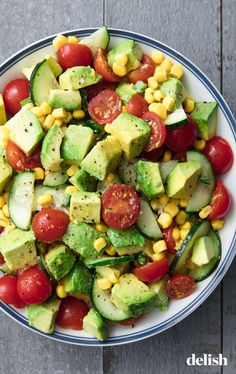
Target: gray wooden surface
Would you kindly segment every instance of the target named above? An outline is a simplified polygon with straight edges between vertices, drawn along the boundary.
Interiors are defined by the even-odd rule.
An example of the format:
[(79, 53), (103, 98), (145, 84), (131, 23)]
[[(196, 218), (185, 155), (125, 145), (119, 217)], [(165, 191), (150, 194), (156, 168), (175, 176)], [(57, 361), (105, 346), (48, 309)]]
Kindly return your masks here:
[[(78, 0), (74, 2), (67, 0), (43, 0), (39, 1), (29, 0), (0, 0), (0, 63), (16, 51), (28, 44), (43, 37), (63, 30), (83, 27), (107, 25), (113, 27), (123, 28), (142, 33), (158, 39), (170, 45), (188, 57), (200, 67), (223, 93), (234, 113), (236, 112), (236, 0), (102, 0)], [(236, 262), (235, 260), (222, 283), (202, 306), (186, 319), (172, 329), (154, 337), (131, 345), (109, 348), (81, 348), (54, 342), (34, 334), (23, 328), (1, 313), (0, 326), (0, 374), (14, 374), (18, 373), (31, 374), (130, 374), (134, 373), (147, 374), (180, 374), (185, 373), (218, 374), (222, 373), (227, 374), (236, 373), (236, 295), (235, 286), (236, 278), (234, 270)], [(223, 368), (217, 367), (187, 367), (186, 358), (193, 352), (200, 356), (204, 353), (218, 354), (223, 353), (228, 359), (228, 366)]]

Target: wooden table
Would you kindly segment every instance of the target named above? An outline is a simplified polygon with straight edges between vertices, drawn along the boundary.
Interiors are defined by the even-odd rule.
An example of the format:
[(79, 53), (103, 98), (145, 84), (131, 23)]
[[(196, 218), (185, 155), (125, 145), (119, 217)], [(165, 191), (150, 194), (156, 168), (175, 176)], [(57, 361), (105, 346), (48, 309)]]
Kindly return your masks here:
[[(142, 33), (160, 40), (181, 52), (201, 68), (221, 91), (235, 114), (236, 108), (236, 0), (87, 0), (46, 0), (34, 1), (0, 0), (0, 62), (28, 44), (48, 35), (65, 30), (86, 27), (106, 25)], [(227, 374), (236, 373), (236, 293), (235, 289), (236, 277), (234, 269), (236, 265), (234, 261), (223, 282), (200, 308), (178, 325), (159, 335), (134, 344), (110, 348), (86, 348), (57, 343), (37, 335), (20, 326), (2, 313), (0, 323), (0, 373), (5, 374), (109, 374), (180, 374), (185, 373), (218, 374), (222, 373)], [(221, 353), (228, 358), (228, 366), (223, 368), (217, 367), (188, 367), (185, 360), (193, 351), (198, 357), (204, 353), (216, 354)]]

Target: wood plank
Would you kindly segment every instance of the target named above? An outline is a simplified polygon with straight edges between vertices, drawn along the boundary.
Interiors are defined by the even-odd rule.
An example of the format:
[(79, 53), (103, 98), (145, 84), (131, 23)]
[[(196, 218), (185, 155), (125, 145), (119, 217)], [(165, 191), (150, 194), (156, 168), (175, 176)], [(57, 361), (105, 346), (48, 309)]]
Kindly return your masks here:
[[(220, 0), (201, 2), (201, 7), (196, 7), (196, 0), (166, 0), (164, 4), (162, 0), (150, 1), (145, 1), (145, 12), (144, 8), (144, 2), (140, 0), (133, 2), (109, 0), (105, 4), (105, 22), (108, 26), (122, 28), (142, 33), (163, 41), (181, 52), (199, 66), (212, 80), (220, 88), (221, 83), (220, 62), (221, 51), (220, 28)], [(199, 356), (205, 353), (218, 354), (221, 350), (221, 290), (219, 286), (208, 300), (194, 313), (178, 325), (160, 335), (131, 345), (104, 349), (104, 373), (146, 373), (153, 374), (163, 373), (168, 374), (191, 373), (199, 373), (199, 368), (187, 367), (186, 359), (192, 352)], [(221, 372), (221, 368), (209, 367), (201, 367), (201, 373), (208, 374), (212, 373), (217, 374)], [(211, 20), (209, 23), (209, 15)]]

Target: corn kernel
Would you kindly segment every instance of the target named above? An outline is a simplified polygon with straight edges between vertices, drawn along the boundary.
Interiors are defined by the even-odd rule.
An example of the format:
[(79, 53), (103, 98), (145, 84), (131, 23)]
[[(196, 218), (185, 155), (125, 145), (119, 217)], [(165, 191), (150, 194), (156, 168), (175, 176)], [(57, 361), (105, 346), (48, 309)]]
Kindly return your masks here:
[(0, 219), (6, 222), (8, 222), (9, 221), (7, 216), (4, 214), (2, 208), (0, 211)]
[(196, 140), (194, 144), (194, 147), (195, 149), (200, 151), (204, 149), (206, 145), (206, 141), (202, 139), (203, 140)]
[(144, 98), (147, 103), (149, 104), (154, 103), (155, 100), (153, 94), (149, 92), (145, 92), (147, 91), (145, 90)]
[(215, 231), (219, 230), (223, 227), (224, 223), (224, 220), (216, 219), (217, 220), (212, 220), (211, 223), (212, 226)]
[(164, 211), (164, 212), (170, 214), (173, 219), (178, 213), (179, 211), (179, 209), (175, 204), (169, 203), (165, 206)]
[(4, 126), (0, 126), (0, 146), (5, 149), (10, 138), (10, 132), (8, 128)]
[(93, 244), (96, 251), (100, 252), (107, 244), (106, 240), (102, 237), (101, 237), (97, 239), (96, 239)]
[(113, 284), (115, 284), (119, 282), (119, 277), (118, 277), (113, 273), (112, 273), (108, 276), (108, 280)]
[(67, 117), (67, 113), (65, 109), (63, 108), (56, 108), (58, 109), (54, 109), (52, 112), (52, 116), (53, 115), (55, 119), (65, 119)]
[(166, 70), (162, 69), (157, 69), (158, 67), (155, 68), (154, 76), (156, 79), (158, 83), (164, 82), (167, 79), (167, 75)]
[(35, 176), (35, 180), (43, 180), (45, 176), (45, 173), (43, 168), (38, 167), (34, 169)]
[(164, 99), (165, 96), (161, 90), (156, 90), (153, 95), (155, 100), (159, 102)]
[(152, 255), (152, 259), (155, 263), (155, 261), (159, 261), (165, 258), (165, 254), (162, 252), (158, 253), (154, 253), (156, 254)]
[(78, 171), (78, 166), (76, 165), (71, 165), (67, 170), (67, 174), (70, 178), (71, 177)]
[(44, 124), (44, 122), (46, 118), (46, 116), (41, 116), (43, 117), (38, 118), (41, 125), (43, 126)]
[(156, 242), (153, 246), (153, 250), (155, 253), (159, 253), (166, 250), (167, 248), (167, 246), (165, 240), (160, 240)]
[(13, 230), (17, 227), (11, 222), (9, 222), (9, 223), (6, 227), (6, 229), (8, 232)]
[(161, 206), (166, 206), (169, 201), (169, 197), (165, 195), (161, 196), (159, 199), (159, 203), (160, 201)]
[(115, 57), (115, 61), (118, 65), (125, 66), (127, 64), (128, 60), (128, 56), (125, 54), (120, 54)]
[(63, 285), (58, 285), (56, 288), (56, 292), (58, 297), (62, 299), (63, 298), (67, 297), (67, 293), (66, 293)]
[(58, 127), (62, 127), (63, 123), (63, 120), (61, 119), (55, 119), (54, 121), (54, 125), (57, 125)]
[(43, 102), (40, 106), (41, 111), (42, 109), (43, 115), (47, 115), (51, 113), (52, 112), (52, 108), (47, 102)]
[(158, 85), (158, 83), (155, 77), (153, 76), (152, 76), (148, 78), (147, 83), (148, 81), (148, 86), (149, 88), (153, 88), (154, 90), (157, 89)]
[(128, 71), (127, 72), (127, 67), (119, 64), (116, 62), (114, 62), (112, 66), (112, 69), (115, 74), (120, 77), (122, 77), (126, 75)]
[(3, 96), (4, 95), (0, 94), (0, 109), (1, 107), (0, 112), (0, 126), (4, 125), (7, 121), (7, 119), (5, 107), (4, 103)]
[(47, 115), (43, 124), (42, 125), (43, 129), (47, 131), (51, 128), (54, 123), (55, 119), (53, 115), (49, 114), (50, 115)]
[(105, 179), (107, 183), (111, 183), (114, 179), (114, 177), (115, 177), (113, 173), (110, 172), (106, 177)]
[(78, 38), (75, 36), (68, 36), (68, 43), (75, 44), (79, 43), (78, 42)]
[(0, 209), (4, 206), (5, 202), (4, 197), (2, 194), (0, 197)]
[(180, 232), (180, 239), (183, 240), (184, 240), (187, 235), (189, 231), (188, 229), (181, 229)]
[(98, 278), (97, 284), (98, 282), (98, 287), (103, 290), (110, 289), (112, 285), (112, 283), (108, 280), (110, 279), (104, 278), (100, 278), (99, 280)]
[(206, 217), (211, 213), (212, 209), (213, 208), (209, 205), (205, 206), (199, 213), (199, 217), (202, 219), (208, 218)]
[(152, 258), (153, 254), (154, 256), (153, 246), (153, 242), (150, 240), (146, 239), (145, 242), (145, 244), (143, 248), (142, 246), (142, 251), (150, 258)]
[(182, 229), (186, 229), (190, 230), (191, 228), (191, 223), (188, 221), (184, 221), (186, 222), (179, 227)]
[(172, 219), (171, 215), (165, 212), (163, 212), (158, 218), (158, 222), (162, 228), (167, 228), (171, 225), (172, 221)]
[(49, 194), (46, 194), (42, 195), (40, 198), (39, 196), (37, 203), (38, 201), (38, 204), (44, 207), (49, 206), (52, 204), (53, 200), (53, 196)]
[(111, 130), (110, 124), (106, 124), (104, 128), (105, 132), (109, 134), (110, 134)]
[(167, 111), (172, 111), (173, 107), (175, 103), (175, 99), (174, 98), (170, 96), (166, 96), (163, 100), (162, 102), (165, 107), (166, 107)]
[(127, 112), (126, 106), (122, 106), (121, 111), (123, 112)]
[(152, 59), (154, 63), (158, 64), (162, 63), (162, 62), (164, 58), (164, 56), (162, 52), (158, 50), (153, 50), (151, 53), (151, 59)]
[(73, 112), (73, 117), (76, 119), (83, 119), (85, 116), (85, 112), (83, 110), (79, 109), (75, 110)]
[(5, 192), (4, 195), (4, 199), (6, 203), (8, 202), (9, 192)]
[(189, 202), (185, 199), (181, 199), (180, 202), (180, 206), (184, 208), (187, 207), (188, 203)]
[(171, 198), (169, 202), (172, 204), (176, 205), (177, 207), (179, 205), (180, 201), (178, 198)]
[(95, 225), (96, 229), (100, 232), (104, 232), (103, 233), (107, 231), (108, 227), (104, 224), (102, 223), (98, 223)]
[(63, 35), (60, 35), (56, 36), (53, 40), (53, 46), (55, 50), (58, 50), (59, 48), (67, 43), (68, 43), (68, 38)]
[(111, 245), (106, 249), (106, 253), (111, 256), (113, 256), (117, 253), (116, 252), (115, 248)]
[(62, 126), (61, 129), (64, 135), (65, 135), (67, 128), (66, 126)]
[(195, 103), (193, 99), (187, 98), (186, 98), (183, 103), (184, 105), (184, 109), (186, 113), (189, 113), (193, 111), (195, 106)]
[(180, 65), (174, 64), (171, 68), (170, 72), (170, 76), (178, 79), (181, 79), (183, 75), (184, 71), (182, 66)]
[(156, 114), (162, 119), (166, 119), (167, 115), (167, 110), (165, 106), (161, 103), (151, 103), (149, 106), (149, 110), (150, 112), (154, 112)]
[(5, 204), (2, 209), (3, 213), (6, 217), (10, 217), (8, 206), (8, 204)]
[(184, 223), (186, 219), (186, 212), (182, 210), (180, 210), (175, 219), (176, 223), (179, 225), (185, 224)]
[(158, 199), (157, 198), (153, 198), (150, 202), (151, 207), (154, 211), (158, 211), (158, 208), (159, 210), (161, 206)]
[(154, 89), (151, 87), (149, 87), (145, 89), (145, 93), (149, 94), (148, 93), (154, 94)]
[(44, 112), (42, 108), (40, 107), (34, 107), (30, 110), (39, 118), (40, 118), (44, 116)]
[(171, 160), (172, 156), (172, 154), (170, 150), (166, 150), (164, 153), (163, 157), (163, 161), (166, 162)]
[(0, 219), (0, 226), (4, 228), (7, 228), (10, 223), (10, 220), (7, 219), (7, 220)]
[(67, 186), (65, 190), (65, 194), (70, 195), (74, 192), (77, 192), (78, 191), (76, 187), (74, 186)]
[(168, 73), (170, 72), (173, 64), (170, 59), (165, 58), (160, 65), (160, 67), (166, 71)]
[(73, 116), (71, 112), (69, 112), (68, 111), (67, 116), (64, 120), (63, 118), (63, 122), (67, 124), (68, 123), (73, 119)]
[(174, 241), (178, 241), (180, 237), (180, 230), (176, 227), (174, 227), (172, 231), (172, 237)]

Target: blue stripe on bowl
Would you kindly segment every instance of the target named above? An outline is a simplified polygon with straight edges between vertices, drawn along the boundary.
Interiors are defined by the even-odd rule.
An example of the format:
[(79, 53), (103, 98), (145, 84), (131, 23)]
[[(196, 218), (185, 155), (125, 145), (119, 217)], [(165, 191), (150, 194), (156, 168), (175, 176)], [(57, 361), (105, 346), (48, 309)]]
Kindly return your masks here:
[[(139, 332), (125, 335), (118, 337), (113, 337), (109, 338), (104, 342), (100, 342), (93, 338), (72, 336), (64, 333), (56, 332), (52, 335), (48, 335), (28, 326), (27, 318), (24, 317), (11, 307), (1, 302), (0, 303), (1, 309), (11, 317), (26, 327), (36, 332), (41, 335), (49, 337), (55, 340), (78, 345), (97, 346), (109, 346), (129, 343), (150, 337), (167, 329), (176, 324), (186, 317), (198, 307), (210, 295), (220, 282), (228, 269), (235, 255), (234, 251), (236, 243), (236, 230), (228, 251), (223, 261), (216, 271), (210, 283), (198, 296), (194, 301), (181, 311), (167, 320), (159, 324)], [(110, 35), (125, 38), (130, 38), (162, 51), (179, 62), (190, 70), (203, 84), (207, 88), (219, 105), (226, 118), (231, 129), (236, 142), (236, 122), (233, 115), (224, 99), (217, 89), (201, 70), (190, 61), (172, 48), (156, 40), (133, 32), (111, 28)], [(0, 67), (0, 76), (18, 61), (43, 47), (50, 45), (55, 35), (53, 35), (32, 44), (11, 57), (4, 63)], [(97, 29), (95, 28), (67, 31), (62, 34), (66, 35), (87, 36)]]

